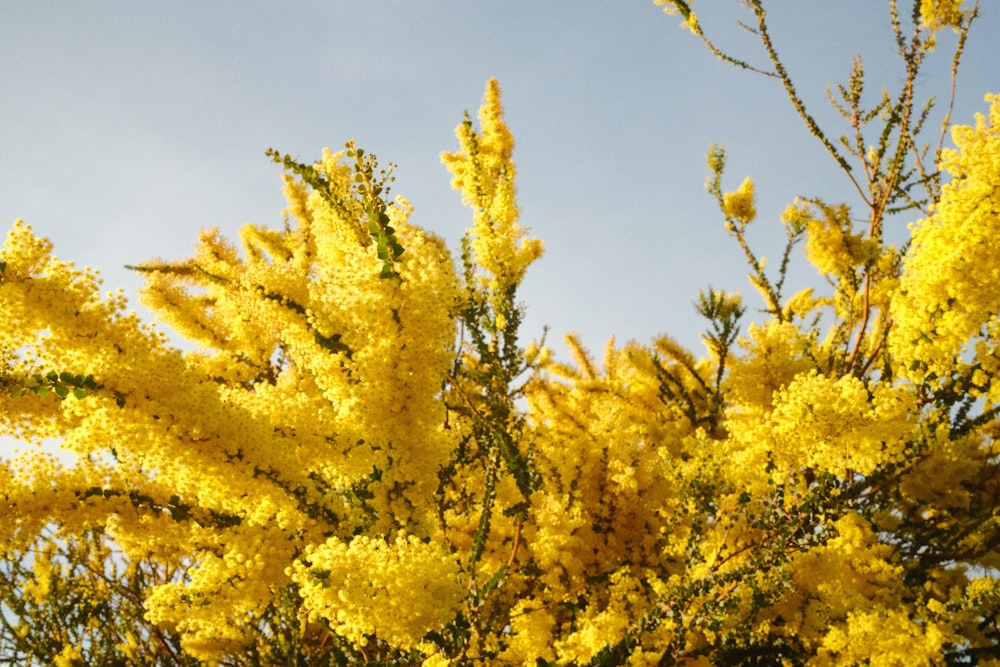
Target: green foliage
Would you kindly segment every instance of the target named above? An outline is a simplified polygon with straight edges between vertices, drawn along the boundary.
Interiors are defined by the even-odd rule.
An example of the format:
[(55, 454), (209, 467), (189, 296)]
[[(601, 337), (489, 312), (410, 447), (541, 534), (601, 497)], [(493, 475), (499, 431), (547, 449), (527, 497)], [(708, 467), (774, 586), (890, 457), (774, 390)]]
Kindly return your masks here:
[(73, 374), (65, 371), (59, 372), (53, 370), (45, 374), (34, 374), (29, 378), (19, 379), (9, 376), (0, 378), (0, 386), (7, 388), (9, 397), (20, 398), (30, 393), (40, 397), (44, 397), (53, 392), (61, 399), (67, 398), (71, 394), (77, 399), (82, 399), (101, 388), (92, 375)]

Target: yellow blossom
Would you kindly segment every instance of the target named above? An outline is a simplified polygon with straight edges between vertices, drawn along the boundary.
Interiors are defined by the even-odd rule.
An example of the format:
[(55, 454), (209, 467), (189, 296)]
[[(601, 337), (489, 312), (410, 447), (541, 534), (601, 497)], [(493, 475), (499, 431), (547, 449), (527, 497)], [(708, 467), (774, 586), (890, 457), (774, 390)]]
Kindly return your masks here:
[[(945, 152), (941, 164), (954, 177), (942, 188), (942, 196), (931, 217), (915, 226), (900, 285), (901, 297), (893, 302), (894, 325), (890, 338), (902, 371), (914, 377), (942, 376), (956, 368), (972, 337), (981, 331), (994, 332), (1000, 305), (1000, 257), (995, 240), (1000, 233), (1000, 191), (996, 186), (1000, 165), (996, 157), (1000, 152), (1000, 96), (987, 96), (990, 106), (989, 117), (977, 116), (975, 126), (957, 126), (951, 132), (957, 148)], [(980, 359), (989, 364), (997, 340), (991, 335)]]
[(727, 216), (733, 218), (744, 225), (749, 223), (756, 217), (756, 213), (754, 193), (754, 183), (749, 177), (744, 180), (736, 191), (724, 194), (724, 211)]
[(920, 0), (920, 18), (922, 26), (931, 30), (937, 30), (943, 27), (951, 27), (957, 30), (965, 17), (965, 13), (962, 9), (963, 0)]
[(474, 211), (474, 225), (471, 231), (471, 245), (481, 271), (480, 280), (490, 294), (501, 294), (520, 283), (528, 266), (542, 254), (542, 241), (527, 237), (527, 231), (518, 225), (519, 210), (515, 200), (515, 165), (511, 158), (514, 146), (513, 136), (504, 124), (499, 85), (495, 79), (488, 84), (479, 115), (481, 130), (476, 133), (469, 118), (455, 130), (461, 146), (459, 152), (442, 154), (442, 160), (453, 175), (452, 186), (462, 193), (463, 200)]
[(334, 539), (307, 551), (304, 558), (293, 565), (292, 576), (300, 584), (306, 608), (311, 618), (325, 620), (339, 634), (363, 646), (369, 636), (376, 635), (405, 648), (413, 647), (428, 631), (436, 629), (452, 618), (464, 593), (457, 562), (438, 546), (401, 534), (394, 542), (358, 537), (347, 543)]

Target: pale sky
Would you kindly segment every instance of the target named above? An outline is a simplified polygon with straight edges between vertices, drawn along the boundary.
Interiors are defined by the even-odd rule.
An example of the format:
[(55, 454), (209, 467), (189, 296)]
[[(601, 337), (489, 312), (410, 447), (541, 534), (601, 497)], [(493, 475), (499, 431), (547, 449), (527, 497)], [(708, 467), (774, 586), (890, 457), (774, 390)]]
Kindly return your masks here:
[[(742, 256), (704, 189), (706, 149), (713, 141), (727, 144), (729, 190), (749, 174), (757, 183), (759, 217), (752, 235), (758, 253), (777, 261), (784, 237), (776, 216), (797, 194), (851, 202), (849, 185), (792, 111), (777, 83), (723, 65), (650, 0), (366, 1), (62, 2), (8, 0), (0, 9), (0, 225), (22, 218), (54, 243), (58, 257), (101, 270), (107, 290), (121, 286), (133, 295), (140, 279), (122, 266), (154, 257), (177, 259), (190, 255), (199, 228), (217, 226), (232, 238), (243, 223), (282, 225), (281, 169), (263, 155), (268, 146), (312, 162), (325, 146), (337, 150), (349, 139), (397, 166), (394, 190), (416, 205), (412, 221), (446, 237), (453, 252), (471, 219), (438, 156), (457, 147), (453, 132), (465, 109), (475, 113), (489, 77), (500, 80), (509, 125), (515, 135), (522, 222), (545, 241), (546, 255), (530, 270), (520, 295), (529, 310), (523, 333), (526, 341), (550, 326), (552, 342), (576, 330), (598, 355), (609, 336), (646, 341), (664, 331), (701, 354), (701, 323), (691, 307), (700, 287), (744, 291), (752, 310), (760, 305), (746, 281)], [(833, 120), (824, 99), (826, 85), (846, 80), (853, 54), (864, 56), (871, 95), (903, 81), (901, 63), (893, 54), (886, 3), (875, 0), (781, 0), (771, 3), (772, 35), (803, 95), (821, 121)], [(1000, 7), (988, 0), (969, 41), (953, 119), (965, 123), (987, 108), (982, 95), (1000, 91)], [(694, 2), (706, 31), (733, 36), (734, 52), (763, 65), (762, 53), (734, 27), (736, 18), (750, 18), (735, 0)], [(952, 33), (948, 31), (919, 84), (945, 104)], [(815, 272), (800, 259), (794, 276), (815, 282)]]

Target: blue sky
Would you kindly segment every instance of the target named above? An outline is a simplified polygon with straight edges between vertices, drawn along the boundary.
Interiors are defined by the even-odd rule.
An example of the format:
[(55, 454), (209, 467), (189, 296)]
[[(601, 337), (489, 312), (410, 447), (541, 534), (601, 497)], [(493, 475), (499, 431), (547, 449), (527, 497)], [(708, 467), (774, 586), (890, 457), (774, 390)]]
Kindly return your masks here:
[[(526, 339), (551, 327), (550, 341), (576, 330), (595, 353), (613, 333), (620, 343), (668, 332), (700, 354), (700, 323), (691, 305), (701, 287), (744, 291), (752, 308), (760, 306), (745, 280), (745, 265), (703, 186), (708, 144), (724, 141), (729, 157), (729, 190), (750, 174), (757, 182), (759, 216), (751, 236), (759, 253), (777, 260), (783, 236), (776, 216), (796, 194), (851, 202), (849, 185), (792, 111), (777, 83), (725, 66), (651, 1), (458, 1), (178, 2), (3, 2), (0, 14), (0, 224), (22, 218), (54, 242), (57, 256), (100, 269), (108, 289), (123, 287), (132, 295), (140, 282), (123, 264), (188, 256), (201, 227), (217, 226), (232, 237), (244, 223), (281, 225), (280, 169), (263, 155), (269, 146), (311, 162), (325, 145), (337, 150), (349, 139), (397, 166), (395, 189), (416, 205), (413, 221), (446, 237), (452, 249), (471, 220), (438, 157), (456, 146), (453, 131), (466, 109), (476, 112), (488, 78), (498, 77), (515, 139), (523, 223), (546, 243), (546, 255), (529, 273), (521, 295), (528, 308)], [(821, 120), (833, 120), (824, 101), (826, 84), (846, 80), (853, 54), (864, 56), (872, 95), (902, 82), (902, 69), (892, 52), (886, 3), (869, 0), (808, 1), (771, 3), (772, 34), (802, 94)], [(999, 91), (1000, 9), (988, 1), (967, 50), (953, 119), (964, 123), (986, 108), (982, 94)], [(735, 52), (763, 65), (760, 51), (733, 26), (737, 17), (748, 18), (737, 1), (694, 3), (707, 31), (732, 36)], [(947, 93), (948, 56), (955, 37), (948, 32), (920, 83), (925, 92)], [(800, 261), (791, 281), (816, 281), (815, 272)]]

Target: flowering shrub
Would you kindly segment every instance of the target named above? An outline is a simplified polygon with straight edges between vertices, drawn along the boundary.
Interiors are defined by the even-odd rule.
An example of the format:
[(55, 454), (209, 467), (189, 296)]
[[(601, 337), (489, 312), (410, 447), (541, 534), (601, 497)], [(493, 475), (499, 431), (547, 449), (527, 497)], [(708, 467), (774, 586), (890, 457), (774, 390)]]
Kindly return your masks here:
[[(76, 465), (60, 465), (41, 449), (0, 465), (0, 530), (7, 558), (0, 564), (0, 664), (526, 664), (992, 664), (1000, 659), (997, 502), (1000, 482), (996, 443), (1000, 329), (1000, 97), (988, 97), (989, 115), (950, 129), (956, 146), (931, 158), (913, 148), (923, 125), (914, 114), (913, 79), (943, 25), (961, 33), (955, 64), (979, 6), (916, 0), (910, 40), (891, 1), (891, 16), (908, 74), (899, 93), (864, 107), (860, 59), (838, 103), (857, 141), (831, 142), (801, 102), (771, 41), (762, 1), (746, 2), (774, 69), (756, 70), (715, 44), (688, 2), (663, 1), (722, 60), (780, 80), (801, 118), (858, 187), (859, 205), (796, 198), (781, 217), (788, 241), (778, 267), (769, 271), (745, 235), (757, 218), (754, 180), (727, 191), (723, 148), (710, 149), (708, 187), (765, 303), (763, 315), (745, 327), (742, 296), (710, 289), (699, 296), (707, 353), (700, 357), (668, 338), (608, 345), (600, 362), (568, 335), (569, 360), (557, 360), (542, 341), (522, 342), (518, 285), (543, 248), (518, 222), (512, 135), (504, 122), (499, 86), (489, 82), (476, 127), (468, 116), (457, 129), (459, 149), (442, 157), (474, 219), (456, 262), (440, 238), (409, 223), (410, 202), (390, 195), (392, 173), (354, 143), (309, 165), (270, 150), (285, 170), (286, 224), (279, 228), (246, 226), (236, 244), (206, 229), (191, 259), (137, 264), (147, 281), (141, 297), (164, 324), (196, 345), (183, 353), (128, 311), (122, 294), (101, 295), (98, 275), (55, 258), (49, 243), (15, 222), (0, 253), (0, 432), (33, 444), (51, 440), (77, 455)], [(796, 247), (829, 282), (829, 291), (784, 292), (787, 266)], [(888, 215), (905, 213), (915, 220), (907, 246), (887, 245), (881, 232)]]

